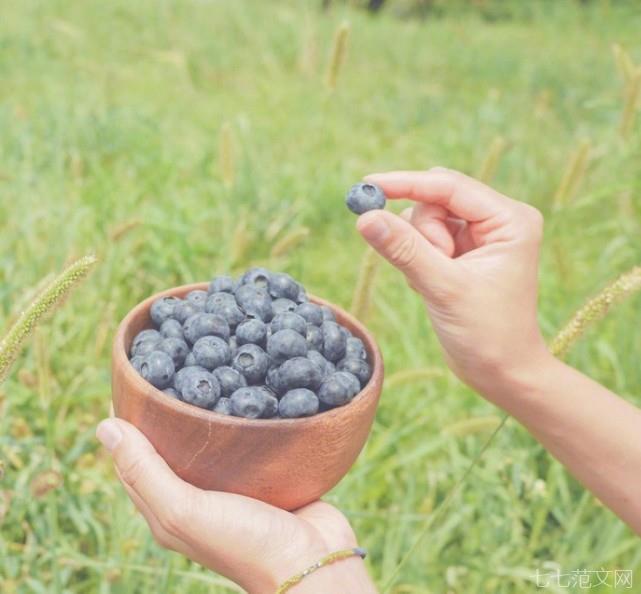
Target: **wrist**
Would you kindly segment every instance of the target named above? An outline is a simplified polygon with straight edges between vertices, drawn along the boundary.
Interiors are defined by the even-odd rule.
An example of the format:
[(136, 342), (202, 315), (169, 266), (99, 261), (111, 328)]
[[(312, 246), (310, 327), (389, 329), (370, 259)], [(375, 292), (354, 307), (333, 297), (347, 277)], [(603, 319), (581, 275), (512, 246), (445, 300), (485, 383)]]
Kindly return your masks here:
[(376, 594), (376, 590), (366, 569), (364, 561), (358, 557), (351, 557), (321, 568), (305, 577), (300, 583), (291, 588), (291, 594), (317, 594), (321, 592), (348, 592), (352, 594)]

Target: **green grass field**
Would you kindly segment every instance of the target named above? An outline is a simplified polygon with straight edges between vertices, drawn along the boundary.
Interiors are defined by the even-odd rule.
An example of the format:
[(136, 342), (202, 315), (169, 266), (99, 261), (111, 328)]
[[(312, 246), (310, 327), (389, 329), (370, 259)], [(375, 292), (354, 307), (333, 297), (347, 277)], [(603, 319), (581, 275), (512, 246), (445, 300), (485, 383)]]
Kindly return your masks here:
[[(107, 413), (110, 397), (110, 339), (119, 320), (133, 305), (154, 291), (262, 262), (296, 275), (314, 292), (349, 308), (365, 247), (342, 201), (346, 187), (370, 171), (445, 165), (476, 175), (498, 137), (508, 144), (490, 181), (503, 192), (536, 205), (547, 218), (541, 273), (540, 318), (546, 336), (552, 337), (585, 298), (641, 260), (641, 124), (638, 120), (625, 140), (619, 134), (625, 86), (610, 47), (619, 42), (641, 64), (640, 13), (634, 3), (595, 1), (586, 7), (567, 1), (516, 4), (514, 18), (484, 19), (474, 10), (450, 10), (428, 21), (399, 19), (391, 6), (376, 18), (341, 3), (326, 15), (317, 9), (320, 2), (192, 1), (85, 2), (24, 0), (4, 7), (0, 25), (0, 327), (11, 319), (40, 280), (74, 258), (95, 251), (101, 262), (90, 278), (35, 336), (0, 393), (0, 589), (1, 593), (197, 594), (235, 591), (222, 579), (157, 546), (121, 488), (94, 437), (95, 424)], [(641, 585), (641, 549), (637, 537), (590, 496), (516, 423), (508, 422), (446, 512), (439, 516), (394, 583), (395, 594), (533, 593), (535, 571), (556, 562), (563, 570), (631, 568)], [(381, 264), (367, 321), (383, 349), (388, 377), (408, 369), (433, 369), (433, 377), (386, 387), (372, 435), (355, 468), (326, 498), (347, 513), (369, 555), (370, 570), (382, 588), (423, 526), (486, 440), (500, 413), (456, 380), (446, 369), (421, 303), (390, 266)], [(572, 351), (570, 362), (624, 396), (641, 405), (641, 299), (635, 298), (617, 308)], [(332, 94), (324, 82), (335, 29), (344, 19), (351, 23), (348, 52)], [(589, 141), (589, 159), (566, 201), (553, 199), (573, 154)], [(292, 233), (304, 238), (275, 257), (271, 248)]]

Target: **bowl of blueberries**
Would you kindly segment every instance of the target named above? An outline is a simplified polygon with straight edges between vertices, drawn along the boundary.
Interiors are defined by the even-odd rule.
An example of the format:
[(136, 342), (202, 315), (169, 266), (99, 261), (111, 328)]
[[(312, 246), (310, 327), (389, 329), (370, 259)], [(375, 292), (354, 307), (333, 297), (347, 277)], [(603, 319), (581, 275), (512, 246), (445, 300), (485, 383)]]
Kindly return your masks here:
[(255, 266), (237, 278), (218, 276), (210, 282), (174, 288), (152, 296), (135, 307), (120, 324), (113, 346), (113, 401), (115, 414), (138, 427), (177, 474), (199, 488), (243, 494), (291, 511), (315, 500), (332, 488), (348, 471), (364, 445), (373, 421), (383, 381), (383, 360), (374, 338), (360, 322), (337, 306), (306, 293), (302, 285), (287, 274)]

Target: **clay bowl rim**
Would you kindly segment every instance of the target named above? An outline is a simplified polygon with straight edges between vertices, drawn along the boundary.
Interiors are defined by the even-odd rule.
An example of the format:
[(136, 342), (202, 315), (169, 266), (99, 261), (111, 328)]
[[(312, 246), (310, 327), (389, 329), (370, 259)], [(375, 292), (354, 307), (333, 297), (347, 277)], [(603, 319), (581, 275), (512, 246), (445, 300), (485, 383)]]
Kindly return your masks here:
[(208, 422), (216, 421), (230, 425), (275, 428), (296, 424), (301, 427), (322, 423), (347, 414), (364, 398), (372, 398), (375, 408), (378, 403), (378, 395), (367, 394), (372, 387), (382, 389), (384, 367), (381, 352), (373, 335), (360, 321), (337, 305), (311, 294), (307, 294), (310, 301), (322, 306), (327, 306), (342, 318), (346, 319), (357, 331), (372, 359), (372, 374), (369, 381), (349, 403), (308, 417), (288, 419), (250, 419), (221, 414), (192, 405), (171, 397), (149, 383), (138, 374), (130, 363), (125, 346), (125, 335), (132, 322), (142, 311), (148, 310), (155, 299), (167, 296), (184, 295), (193, 290), (207, 290), (210, 283), (202, 282), (178, 286), (162, 291), (150, 296), (132, 308), (119, 324), (113, 343), (113, 368), (123, 376), (124, 383), (128, 385), (135, 384), (139, 392), (155, 401), (159, 405), (172, 410), (177, 414)]

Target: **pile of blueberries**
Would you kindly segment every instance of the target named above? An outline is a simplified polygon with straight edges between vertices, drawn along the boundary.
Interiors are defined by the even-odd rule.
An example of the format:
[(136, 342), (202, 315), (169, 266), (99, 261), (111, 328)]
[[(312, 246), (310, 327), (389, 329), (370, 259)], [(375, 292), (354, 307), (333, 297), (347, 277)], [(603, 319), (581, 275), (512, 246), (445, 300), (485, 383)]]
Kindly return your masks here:
[(154, 328), (143, 330), (132, 340), (130, 362), (143, 378), (169, 396), (214, 412), (254, 419), (304, 417), (349, 403), (370, 379), (371, 369), (363, 342), (338, 323), (331, 309), (310, 302), (303, 287), (288, 274), (270, 271), (264, 268), (251, 268), (236, 281), (229, 276), (218, 276), (212, 280), (207, 291), (195, 289), (184, 298), (164, 297), (153, 302), (150, 313)]

